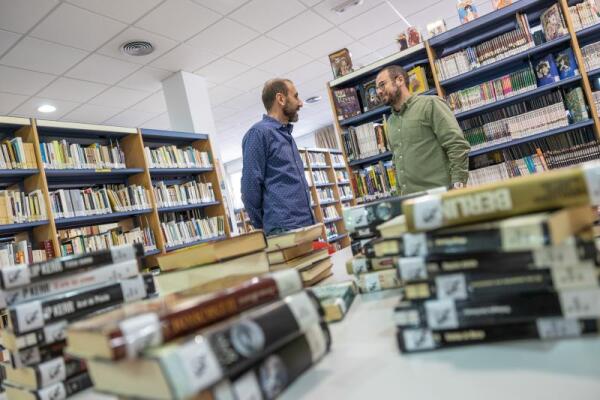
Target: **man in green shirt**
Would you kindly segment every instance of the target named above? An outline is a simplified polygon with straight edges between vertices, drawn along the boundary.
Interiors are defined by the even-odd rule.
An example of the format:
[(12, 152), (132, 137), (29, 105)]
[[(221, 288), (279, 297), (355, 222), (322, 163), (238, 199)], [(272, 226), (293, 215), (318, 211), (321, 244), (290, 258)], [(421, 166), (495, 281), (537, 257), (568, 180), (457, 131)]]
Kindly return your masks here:
[(463, 134), (456, 119), (444, 100), (437, 96), (411, 95), (408, 89), (408, 75), (401, 66), (387, 66), (377, 75), (376, 82), (377, 92), (382, 101), (391, 106), (392, 112), (387, 122), (387, 130), (401, 194), (403, 195), (443, 186), (452, 189), (464, 187), (468, 179), (468, 157), (470, 146)]

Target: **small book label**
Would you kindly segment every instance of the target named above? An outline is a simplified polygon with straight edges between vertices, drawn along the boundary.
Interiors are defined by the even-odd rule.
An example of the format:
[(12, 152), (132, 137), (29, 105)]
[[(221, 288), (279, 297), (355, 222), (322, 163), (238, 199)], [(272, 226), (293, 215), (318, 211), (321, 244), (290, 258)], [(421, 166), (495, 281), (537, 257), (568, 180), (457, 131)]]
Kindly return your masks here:
[(368, 272), (368, 260), (363, 257), (359, 257), (361, 258), (356, 258), (352, 259), (352, 269), (354, 274), (359, 274), (363, 273)]
[(468, 295), (467, 283), (464, 274), (452, 274), (436, 276), (435, 280), (437, 296), (438, 299), (467, 299)]
[(22, 333), (41, 328), (44, 326), (44, 319), (41, 301), (32, 301), (15, 306), (15, 311), (18, 327), (18, 332)]
[(144, 279), (141, 275), (134, 278), (121, 281), (121, 286), (124, 302), (128, 302), (140, 300), (147, 296)]
[(562, 267), (575, 265), (580, 262), (575, 243), (571, 242), (572, 243), (567, 243), (557, 246), (548, 246), (540, 248), (534, 250), (533, 254), (534, 262), (536, 267)]
[(276, 284), (280, 298), (299, 292), (302, 288), (302, 283), (301, 278), (298, 272), (294, 268), (286, 270), (275, 272), (271, 275)]
[(394, 324), (400, 327), (419, 325), (421, 321), (418, 311), (411, 309), (405, 310), (395, 310), (393, 316)]
[(158, 316), (154, 313), (146, 313), (125, 319), (118, 324), (119, 328), (122, 333), (126, 348), (126, 353), (128, 358), (135, 358), (138, 354), (142, 350), (152, 346), (159, 346), (163, 341), (161, 327)]
[(190, 395), (208, 387), (219, 381), (223, 376), (219, 363), (210, 346), (209, 342), (203, 337), (199, 335), (193, 339), (180, 346), (176, 351), (176, 359), (182, 370), (184, 375), (176, 378), (181, 383), (186, 385), (185, 394)]
[(40, 381), (40, 386), (44, 387), (53, 384), (64, 381), (66, 378), (66, 368), (64, 358), (60, 357), (40, 364), (38, 366)]
[(585, 287), (598, 287), (598, 279), (595, 266), (591, 265), (575, 265), (563, 267), (556, 267), (551, 269), (553, 285), (556, 289), (575, 289)]
[(500, 231), (501, 235), (502, 251), (508, 251), (525, 250), (529, 248), (533, 248), (543, 246), (545, 245), (545, 236), (542, 223), (533, 223), (533, 224), (517, 226), (518, 225), (501, 224)]
[(591, 162), (583, 165), (583, 171), (588, 190), (588, 194), (592, 205), (600, 205), (600, 164), (597, 162)]
[(405, 233), (403, 235), (404, 255), (408, 257), (424, 256), (428, 254), (426, 235), (425, 233), (415, 234)]
[(433, 349), (435, 348), (435, 343), (432, 332), (427, 329), (404, 329), (402, 332), (405, 347), (407, 351), (413, 351)]
[(136, 258), (136, 254), (135, 247), (131, 245), (123, 245), (121, 246), (115, 246), (110, 249), (113, 263), (117, 263), (122, 261), (135, 260)]
[(48, 325), (43, 328), (45, 344), (49, 344), (57, 342), (66, 339), (66, 329), (68, 325), (68, 321), (58, 321), (58, 322)]
[(347, 228), (349, 232), (354, 232), (358, 228), (368, 225), (369, 221), (368, 220), (368, 213), (365, 207), (359, 207), (345, 210), (345, 221)]
[(63, 400), (67, 398), (67, 393), (64, 385), (61, 381), (59, 383), (43, 388), (37, 391), (37, 398), (40, 400)]
[(454, 329), (459, 327), (457, 311), (453, 300), (449, 299), (444, 299), (442, 300), (432, 300), (425, 302), (425, 307), (428, 325), (432, 329)]
[(253, 369), (236, 380), (233, 385), (233, 389), (237, 400), (257, 400), (263, 398), (259, 384)]
[(373, 292), (380, 291), (381, 289), (381, 285), (378, 273), (369, 273), (371, 274), (367, 274), (363, 275), (364, 281), (364, 285), (366, 292)]
[(313, 303), (305, 291), (303, 291), (294, 295), (286, 297), (285, 301), (295, 318), (301, 331), (304, 331), (313, 325), (319, 322), (319, 315)]
[(326, 341), (323, 330), (318, 323), (311, 327), (305, 332), (305, 336), (311, 350), (311, 354), (313, 363), (317, 361), (324, 356), (327, 350), (327, 346)]
[(560, 300), (563, 316), (566, 318), (577, 318), (581, 319), (586, 318), (597, 318), (600, 313), (600, 289), (584, 289), (580, 290), (576, 290), (560, 292)]
[(1, 268), (0, 271), (2, 274), (2, 280), (5, 288), (9, 288), (18, 287), (26, 285), (30, 283), (30, 277), (28, 268), (26, 264), (17, 264), (19, 265), (6, 266)]
[(413, 200), (413, 219), (415, 228), (421, 230), (429, 230), (441, 227), (443, 223), (442, 200), (440, 195), (426, 195)]
[(552, 339), (570, 337), (577, 337), (581, 336), (581, 328), (579, 323), (576, 319), (554, 318), (539, 318), (536, 322), (539, 337), (542, 339)]
[(400, 278), (404, 281), (408, 281), (423, 280), (428, 278), (428, 274), (424, 258), (422, 257), (402, 257), (398, 259), (398, 270), (400, 274)]

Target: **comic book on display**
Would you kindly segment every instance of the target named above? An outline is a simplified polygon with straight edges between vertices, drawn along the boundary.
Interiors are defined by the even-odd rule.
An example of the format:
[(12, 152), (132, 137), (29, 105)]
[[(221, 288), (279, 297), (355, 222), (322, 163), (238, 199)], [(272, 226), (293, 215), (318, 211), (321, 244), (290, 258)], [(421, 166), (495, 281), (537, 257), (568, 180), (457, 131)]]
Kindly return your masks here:
[(335, 79), (348, 74), (353, 71), (352, 62), (350, 53), (348, 49), (345, 48), (330, 54), (329, 57), (333, 73)]
[(376, 81), (374, 78), (360, 85), (363, 108), (363, 111), (366, 112), (375, 109), (384, 105), (381, 100), (377, 94)]
[(564, 18), (561, 12), (558, 4), (554, 4), (549, 8), (541, 14), (540, 19), (546, 41), (550, 41), (562, 36), (569, 34), (565, 23)]
[(430, 38), (440, 34), (446, 31), (447, 30), (445, 21), (442, 19), (443, 20), (438, 20), (431, 23), (427, 24), (427, 28), (428, 34)]
[(464, 24), (478, 18), (478, 14), (477, 7), (473, 4), (472, 0), (457, 0), (457, 7), (460, 23)]
[(512, 4), (512, 0), (492, 0), (492, 3), (494, 10), (498, 10)]
[(348, 87), (350, 88), (334, 89), (333, 94), (336, 111), (338, 120), (343, 120), (361, 114), (361, 108), (359, 100), (356, 89), (353, 87)]

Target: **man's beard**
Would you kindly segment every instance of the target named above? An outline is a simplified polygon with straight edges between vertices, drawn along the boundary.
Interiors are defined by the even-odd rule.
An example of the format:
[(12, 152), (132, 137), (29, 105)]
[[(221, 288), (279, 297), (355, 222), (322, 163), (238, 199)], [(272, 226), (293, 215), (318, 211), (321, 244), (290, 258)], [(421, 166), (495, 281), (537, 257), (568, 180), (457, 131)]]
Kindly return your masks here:
[(286, 103), (283, 109), (283, 114), (287, 117), (289, 122), (297, 122), (299, 117), (298, 116), (298, 109), (296, 109), (292, 108), (290, 104)]
[(387, 97), (386, 105), (391, 106), (393, 106), (396, 102), (400, 100), (402, 95), (401, 92), (398, 87), (394, 87), (394, 92), (392, 93), (390, 92)]

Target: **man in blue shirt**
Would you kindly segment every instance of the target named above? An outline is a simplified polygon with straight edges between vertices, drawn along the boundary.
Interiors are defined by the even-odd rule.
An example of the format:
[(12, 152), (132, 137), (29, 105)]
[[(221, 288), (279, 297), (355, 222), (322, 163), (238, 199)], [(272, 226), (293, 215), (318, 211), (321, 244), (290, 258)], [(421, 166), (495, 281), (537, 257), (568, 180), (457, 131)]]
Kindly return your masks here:
[(296, 144), (292, 136), (292, 122), (298, 121), (298, 112), (303, 104), (293, 83), (286, 79), (273, 79), (265, 83), (262, 94), (262, 100), (267, 113), (262, 120), (253, 125), (245, 135), (242, 142), (243, 154), (243, 166), (241, 184), (242, 199), (251, 222), (255, 228), (264, 230), (267, 235), (314, 224), (315, 220), (310, 203), (310, 189), (305, 178), (303, 164)]

